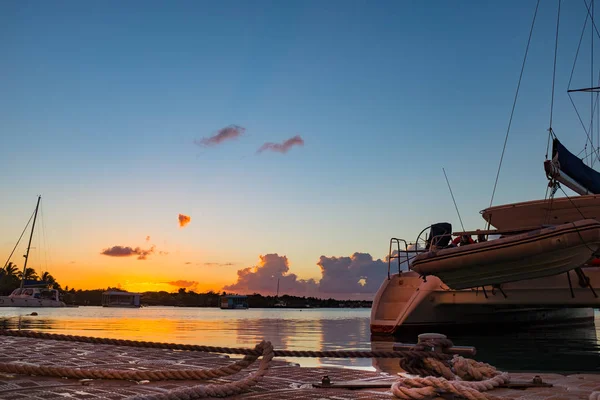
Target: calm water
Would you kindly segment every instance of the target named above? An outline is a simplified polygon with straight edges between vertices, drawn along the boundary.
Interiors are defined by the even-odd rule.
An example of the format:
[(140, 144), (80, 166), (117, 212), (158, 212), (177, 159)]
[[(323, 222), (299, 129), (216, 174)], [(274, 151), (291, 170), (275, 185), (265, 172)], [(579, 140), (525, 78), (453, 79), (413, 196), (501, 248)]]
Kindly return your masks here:
[[(369, 350), (390, 350), (393, 340), (376, 338), (372, 343), (369, 326), (370, 309), (268, 309), (224, 310), (212, 308), (147, 307), (139, 309), (113, 309), (98, 307), (80, 307), (76, 308), (49, 309), (0, 308), (0, 328), (17, 328), (66, 334), (139, 340), (234, 347), (252, 347), (263, 338), (272, 342), (275, 349), (298, 350), (337, 350), (346, 349)], [(596, 327), (575, 327), (571, 329), (531, 331), (527, 333), (477, 336), (466, 334), (449, 337), (457, 345), (468, 345), (477, 347), (477, 359), (490, 363), (500, 369), (514, 371), (538, 370), (543, 371), (600, 371), (600, 312), (596, 311)], [(398, 371), (396, 360), (359, 359), (327, 359), (289, 358), (288, 360), (307, 366), (331, 365), (382, 371), (393, 373)], [(416, 338), (403, 338), (405, 342), (416, 342)], [(35, 310), (39, 316), (29, 316)]]

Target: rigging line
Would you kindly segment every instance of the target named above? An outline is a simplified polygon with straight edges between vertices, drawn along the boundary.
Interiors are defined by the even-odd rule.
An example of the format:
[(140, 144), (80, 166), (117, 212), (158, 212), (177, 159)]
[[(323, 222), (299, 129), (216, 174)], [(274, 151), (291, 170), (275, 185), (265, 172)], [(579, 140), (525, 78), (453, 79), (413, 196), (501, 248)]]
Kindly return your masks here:
[(498, 181), (504, 155), (512, 121), (522, 79), (532, 35), (537, 14), (539, 6), (540, 0), (537, 0), (536, 6), (530, 30), (522, 66), (514, 99), (508, 126), (502, 151), (498, 169), (490, 202), (490, 207), (492, 206), (493, 200), (495, 193)]
[[(557, 58), (558, 44), (559, 32), (560, 14), (561, 4), (561, 0), (559, 0), (558, 3), (557, 21), (556, 28), (555, 44), (554, 59), (553, 67), (552, 88), (551, 103), (550, 116), (549, 129), (552, 129), (553, 111), (554, 100), (555, 86), (556, 68)], [(547, 154), (546, 157), (547, 159)]]
[[(591, 53), (590, 72), (590, 87), (592, 87), (594, 83), (594, 77), (593, 60), (594, 54), (593, 50), (594, 40), (594, 32), (595, 31), (591, 30), (591, 42), (590, 40), (591, 45), (590, 49)], [(590, 94), (590, 123), (591, 141), (592, 139), (591, 147), (594, 147), (593, 141), (594, 135), (593, 123), (594, 109), (594, 100), (593, 91)], [(592, 26), (595, 27), (594, 20), (594, 0), (591, 0), (591, 5), (592, 11), (591, 16)], [(590, 167), (593, 167), (594, 162), (594, 158), (590, 158)]]
[(34, 211), (31, 216), (25, 227), (18, 240), (8, 258), (3, 268), (7, 266), (20, 241), (28, 227), (35, 213)]
[(448, 187), (450, 191), (451, 196), (454, 203), (455, 208), (457, 212), (463, 231), (465, 231), (465, 229), (459, 212), (455, 199), (453, 195), (452, 190), (450, 186), (449, 181), (445, 172), (445, 171), (444, 167), (443, 170), (446, 180)]
[[(592, 26), (594, 29), (598, 37), (599, 39), (600, 37), (600, 33), (594, 21), (593, 15), (590, 12), (590, 8), (588, 5), (587, 0), (584, 0), (584, 4), (586, 5), (587, 12), (592, 22)], [(592, 1), (590, 4), (594, 3), (593, 2), (593, 0)], [(593, 30), (592, 33), (593, 35)]]
[[(574, 108), (580, 122), (586, 134), (587, 138), (587, 140), (591, 142), (589, 134), (583, 122), (580, 114), (575, 105), (571, 95), (572, 94), (568, 93), (568, 96)], [(600, 149), (596, 149), (592, 148), (592, 152), (595, 153), (598, 158)], [(586, 144), (587, 146), (587, 141)]]
[[(40, 213), (42, 230), (42, 244), (39, 246), (44, 249), (44, 261), (45, 265), (42, 267), (44, 267), (46, 272), (48, 271), (48, 255), (47, 251), (48, 245), (47, 238), (45, 230), (45, 224), (44, 211), (43, 204), (40, 204)], [(40, 263), (41, 265), (41, 261), (40, 259)]]
[(573, 64), (568, 85), (567, 84), (567, 89), (571, 89), (571, 84), (573, 77), (575, 68), (583, 38), (589, 17), (589, 13), (586, 17), (581, 33), (580, 37), (579, 42)]

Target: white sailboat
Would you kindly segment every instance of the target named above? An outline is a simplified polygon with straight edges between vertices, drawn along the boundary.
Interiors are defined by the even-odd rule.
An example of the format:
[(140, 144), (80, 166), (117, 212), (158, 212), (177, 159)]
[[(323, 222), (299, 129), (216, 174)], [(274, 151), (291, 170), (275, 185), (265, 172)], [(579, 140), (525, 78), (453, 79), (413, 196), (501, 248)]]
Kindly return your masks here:
[(39, 207), (41, 196), (39, 196), (37, 202), (33, 218), (33, 222), (26, 253), (24, 256), (25, 260), (20, 286), (7, 296), (0, 296), (0, 307), (65, 307), (66, 305), (60, 297), (59, 291), (55, 289), (47, 288), (47, 283), (43, 282), (26, 282), (25, 278), (27, 269), (27, 264), (28, 260)]
[[(502, 329), (535, 325), (594, 324), (594, 308), (600, 308), (600, 269), (597, 265), (600, 246), (600, 174), (566, 149), (550, 127), (549, 133), (552, 144), (552, 156), (543, 163), (551, 192), (548, 198), (485, 208), (481, 213), (488, 225), (488, 229), (468, 232), (453, 232), (450, 223), (433, 224), (420, 233), (413, 250), (404, 239), (390, 239), (388, 274), (375, 296), (371, 312), (371, 333), (376, 334), (400, 334), (414, 331), (422, 332), (434, 329), (442, 332), (465, 327)], [(562, 183), (580, 196), (554, 198), (554, 194)], [(453, 237), (468, 237), (480, 234), (478, 241), (452, 246), (449, 241)], [(599, 86), (569, 91), (600, 93), (600, 82)], [(398, 259), (398, 274), (390, 271), (392, 259)], [(427, 230), (429, 234), (427, 240), (418, 241)], [(490, 235), (500, 236), (500, 239), (486, 241)], [(592, 142), (592, 151), (598, 155), (598, 151)], [(393, 243), (397, 249), (392, 252)], [(597, 95), (596, 104), (600, 107)]]

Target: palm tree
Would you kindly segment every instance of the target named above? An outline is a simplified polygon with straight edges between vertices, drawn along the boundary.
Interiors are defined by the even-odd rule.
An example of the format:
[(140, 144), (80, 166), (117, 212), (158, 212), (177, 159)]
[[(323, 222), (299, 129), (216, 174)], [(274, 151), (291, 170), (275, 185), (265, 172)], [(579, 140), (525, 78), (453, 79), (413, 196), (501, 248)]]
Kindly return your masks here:
[(42, 273), (41, 278), (42, 281), (46, 282), (51, 285), (52, 283), (53, 285), (56, 281), (54, 277), (47, 271), (46, 271)]
[(35, 270), (31, 268), (27, 268), (24, 275), (24, 277), (22, 272), (18, 272), (17, 275), (18, 278), (22, 280), (37, 280), (38, 278), (38, 276)]
[(6, 275), (9, 276), (14, 276), (16, 273), (18, 269), (18, 268), (16, 265), (11, 262), (9, 262), (3, 269)]

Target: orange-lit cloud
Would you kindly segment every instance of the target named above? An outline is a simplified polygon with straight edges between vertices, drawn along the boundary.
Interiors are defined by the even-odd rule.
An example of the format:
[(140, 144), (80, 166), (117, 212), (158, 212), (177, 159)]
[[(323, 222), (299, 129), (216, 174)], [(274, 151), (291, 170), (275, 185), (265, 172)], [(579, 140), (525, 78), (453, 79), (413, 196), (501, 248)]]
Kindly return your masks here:
[(236, 264), (237, 263), (229, 262), (224, 263), (210, 262), (205, 262), (204, 265), (207, 266), (232, 266)]
[(174, 286), (180, 288), (184, 288), (188, 289), (192, 291), (196, 291), (199, 282), (196, 281), (178, 280), (176, 281), (165, 282), (166, 284)]
[(146, 236), (146, 240), (147, 242), (150, 241), (150, 236)]
[(195, 140), (194, 143), (201, 146), (210, 146), (217, 145), (227, 140), (235, 139), (240, 136), (245, 132), (245, 128), (235, 125), (231, 125), (217, 131), (215, 135), (208, 137), (203, 138), (200, 140)]
[(131, 256), (136, 255), (138, 260), (146, 260), (148, 256), (155, 252), (155, 247), (154, 245), (149, 249), (143, 249), (139, 247), (134, 248), (127, 246), (115, 246), (102, 250), (101, 254), (114, 257), (127, 257)]
[(297, 135), (289, 139), (288, 139), (282, 143), (274, 143), (268, 142), (263, 144), (257, 151), (257, 154), (268, 150), (276, 152), (285, 153), (294, 146), (304, 146), (304, 140), (298, 135)]
[(182, 227), (186, 226), (191, 220), (191, 217), (183, 214), (179, 214), (178, 218), (179, 222), (179, 226)]

